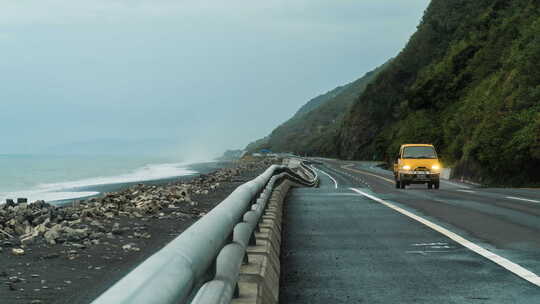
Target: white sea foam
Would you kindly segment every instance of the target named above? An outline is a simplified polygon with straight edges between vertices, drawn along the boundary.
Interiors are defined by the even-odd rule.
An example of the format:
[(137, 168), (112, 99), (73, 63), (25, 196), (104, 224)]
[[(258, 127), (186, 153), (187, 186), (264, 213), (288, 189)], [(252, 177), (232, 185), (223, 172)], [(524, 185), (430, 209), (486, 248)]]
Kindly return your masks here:
[(40, 184), (36, 188), (25, 191), (20, 191), (4, 193), (0, 193), (0, 204), (3, 204), (7, 198), (11, 198), (15, 199), (20, 197), (27, 198), (31, 202), (37, 200), (54, 201), (81, 198), (99, 194), (99, 192), (84, 190), (81, 188), (109, 185), (157, 180), (195, 174), (198, 172), (186, 168), (187, 163), (170, 163), (168, 164), (160, 164), (148, 165), (138, 169), (130, 173), (116, 176), (91, 178), (74, 181), (56, 183)]

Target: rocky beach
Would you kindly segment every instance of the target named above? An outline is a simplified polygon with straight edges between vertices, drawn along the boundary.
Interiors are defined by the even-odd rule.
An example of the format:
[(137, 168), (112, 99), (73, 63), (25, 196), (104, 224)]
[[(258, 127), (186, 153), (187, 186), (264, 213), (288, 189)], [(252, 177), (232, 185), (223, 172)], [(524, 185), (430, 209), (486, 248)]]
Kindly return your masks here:
[(257, 176), (276, 160), (255, 159), (236, 162), (228, 168), (224, 168), (188, 179), (171, 180), (164, 185), (146, 184), (133, 185), (124, 189), (59, 207), (40, 201), (28, 203), (23, 200), (17, 202), (9, 201), (0, 207), (0, 303), (18, 304), (27, 303), (39, 304), (88, 303), (143, 261), (181, 233), (225, 198), (241, 184)]

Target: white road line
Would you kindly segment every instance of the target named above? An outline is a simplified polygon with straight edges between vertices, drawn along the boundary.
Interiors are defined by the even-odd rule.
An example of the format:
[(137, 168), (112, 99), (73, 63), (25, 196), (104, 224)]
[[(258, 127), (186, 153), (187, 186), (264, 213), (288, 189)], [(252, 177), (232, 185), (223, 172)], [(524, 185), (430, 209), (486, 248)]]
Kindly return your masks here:
[(395, 181), (378, 175), (374, 174), (361, 170), (351, 168), (349, 167), (354, 166), (354, 164), (349, 164), (341, 167), (344, 169), (362, 174), (364, 174), (379, 178), (380, 179), (384, 180), (390, 183), (395, 183)]
[(465, 189), (471, 189), (471, 187), (465, 185), (452, 182), (448, 181), (449, 180), (440, 179), (440, 182), (443, 183), (455, 186), (455, 187), (459, 187)]
[(324, 171), (319, 169), (316, 169), (326, 175), (334, 182), (336, 190), (338, 187), (338, 182), (330, 175)]
[(475, 191), (468, 190), (458, 189), (459, 190), (455, 190), (457, 191), (469, 193), (475, 193)]
[[(348, 170), (356, 172), (361, 174), (365, 174), (373, 176), (384, 180), (391, 183), (395, 183), (395, 181), (381, 176), (379, 175), (367, 172), (367, 171), (350, 168), (352, 166), (354, 166), (354, 164), (349, 164), (342, 166), (342, 168)], [(471, 187), (462, 184), (458, 184), (453, 182), (447, 181), (449, 180), (440, 179), (441, 184), (442, 183), (447, 184), (465, 189), (471, 189)], [(385, 171), (387, 171), (391, 173), (391, 171), (387, 170)]]
[(388, 207), (419, 222), (444, 235), (465, 247), (482, 256), (499, 265), (535, 285), (540, 287), (540, 277), (536, 274), (513, 262), (490, 251), (442, 227), (393, 204), (390, 203), (355, 188), (351, 188), (349, 189), (371, 199)]
[(540, 203), (540, 201), (536, 200), (522, 198), (509, 196), (506, 196), (506, 198), (515, 200), (528, 201), (526, 202)]

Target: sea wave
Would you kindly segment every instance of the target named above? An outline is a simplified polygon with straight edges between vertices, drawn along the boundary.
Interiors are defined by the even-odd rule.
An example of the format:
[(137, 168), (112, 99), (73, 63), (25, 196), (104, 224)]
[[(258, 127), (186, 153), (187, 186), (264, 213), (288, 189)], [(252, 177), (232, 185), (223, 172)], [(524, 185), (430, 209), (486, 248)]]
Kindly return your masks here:
[(43, 200), (50, 202), (55, 201), (81, 198), (99, 194), (100, 193), (90, 188), (100, 186), (151, 181), (196, 174), (199, 172), (188, 169), (188, 163), (167, 163), (165, 164), (151, 164), (135, 170), (129, 173), (115, 176), (89, 178), (76, 181), (40, 184), (36, 188), (23, 191), (0, 193), (0, 204), (5, 203), (6, 199), (26, 198), (30, 201)]

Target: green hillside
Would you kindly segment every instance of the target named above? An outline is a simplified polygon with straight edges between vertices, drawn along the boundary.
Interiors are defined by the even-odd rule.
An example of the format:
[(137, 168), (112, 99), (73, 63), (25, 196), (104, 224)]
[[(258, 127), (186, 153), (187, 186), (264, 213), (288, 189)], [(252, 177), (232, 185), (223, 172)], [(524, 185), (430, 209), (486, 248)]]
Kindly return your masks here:
[(400, 144), (417, 142), (434, 143), (438, 148), (445, 164), (455, 166), (454, 174), (490, 184), (540, 184), (540, 2), (536, 0), (433, 0), (416, 32), (406, 47), (366, 90), (348, 111), (335, 139), (335, 145), (330, 148), (320, 143), (318, 149), (348, 159), (385, 159), (389, 161), (394, 157)]
[(293, 119), (298, 118), (304, 115), (321, 106), (332, 99), (336, 97), (346, 89), (350, 87), (351, 84), (347, 84), (349, 85), (340, 86), (324, 94), (314, 98), (301, 107), (294, 116)]
[(247, 148), (248, 151), (254, 151), (262, 149), (269, 149), (276, 152), (294, 152), (300, 154), (308, 154), (312, 155), (325, 154), (334, 154), (335, 150), (335, 146), (334, 141), (337, 136), (342, 120), (352, 104), (365, 89), (370, 82), (374, 80), (376, 76), (386, 65), (366, 74), (361, 78), (351, 83), (334, 89), (309, 101), (290, 119), (277, 128), (267, 137), (250, 144)]

